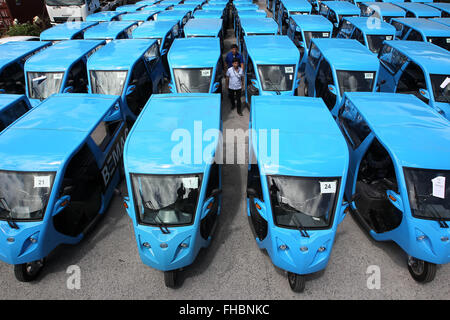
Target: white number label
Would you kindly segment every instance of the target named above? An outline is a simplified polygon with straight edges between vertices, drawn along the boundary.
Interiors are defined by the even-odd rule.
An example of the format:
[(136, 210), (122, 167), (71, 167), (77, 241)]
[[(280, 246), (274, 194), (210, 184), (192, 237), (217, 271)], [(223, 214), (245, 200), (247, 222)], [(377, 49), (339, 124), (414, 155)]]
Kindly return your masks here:
[(432, 195), (435, 197), (442, 198), (440, 199), (445, 199), (445, 177), (439, 176), (433, 179), (432, 180)]
[(320, 184), (320, 191), (322, 194), (325, 193), (335, 193), (336, 191), (336, 181), (328, 181), (326, 182), (319, 182)]
[(386, 36), (386, 40), (392, 40), (392, 36)]
[(373, 73), (365, 73), (364, 75), (365, 79), (373, 79)]
[(57, 80), (61, 80), (62, 78), (62, 74), (54, 74), (54, 79)]
[(293, 67), (285, 67), (285, 73), (293, 73)]
[(50, 186), (50, 176), (34, 176), (34, 188), (49, 188)]
[(322, 33), (322, 36), (325, 37), (329, 37), (329, 33)]
[(184, 187), (190, 189), (197, 189), (198, 187), (198, 178), (196, 177), (190, 177), (188, 178), (182, 178), (182, 182)]
[(206, 69), (208, 70), (201, 70), (201, 76), (208, 77), (210, 76), (210, 70)]

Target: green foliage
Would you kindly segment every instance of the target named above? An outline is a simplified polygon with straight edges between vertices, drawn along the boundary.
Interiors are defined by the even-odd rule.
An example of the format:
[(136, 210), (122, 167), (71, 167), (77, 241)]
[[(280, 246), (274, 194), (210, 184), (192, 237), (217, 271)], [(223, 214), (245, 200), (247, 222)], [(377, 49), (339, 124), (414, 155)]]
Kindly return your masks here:
[(41, 27), (35, 24), (29, 23), (24, 23), (20, 24), (12, 25), (7, 32), (8, 37), (9, 36), (39, 36), (41, 32)]

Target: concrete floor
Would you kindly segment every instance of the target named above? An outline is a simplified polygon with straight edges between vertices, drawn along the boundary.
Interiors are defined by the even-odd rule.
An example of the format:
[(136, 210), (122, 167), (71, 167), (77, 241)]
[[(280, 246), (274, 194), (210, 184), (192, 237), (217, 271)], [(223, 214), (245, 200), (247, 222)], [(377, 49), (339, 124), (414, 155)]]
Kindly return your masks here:
[[(285, 273), (273, 266), (267, 254), (259, 250), (251, 231), (245, 211), (246, 165), (223, 165), (223, 210), (211, 245), (207, 250), (201, 251), (195, 263), (180, 274), (182, 285), (176, 290), (165, 288), (162, 272), (150, 268), (142, 264), (138, 254), (132, 226), (118, 196), (114, 198), (106, 215), (94, 230), (78, 246), (61, 246), (50, 255), (43, 273), (39, 280), (33, 283), (20, 283), (15, 280), (12, 266), (0, 262), (0, 299), (211, 299), (450, 299), (450, 265), (439, 266), (435, 281), (424, 285), (417, 284), (410, 276), (406, 266), (406, 255), (393, 243), (374, 242), (355, 222), (351, 216), (347, 216), (339, 228), (329, 263), (325, 270), (307, 277), (305, 293), (295, 294), (290, 290)], [(228, 100), (224, 98), (222, 114), (225, 128), (248, 129), (248, 110), (244, 110), (244, 117), (237, 116), (236, 111), (231, 112)], [(77, 290), (68, 290), (66, 283), (70, 275), (65, 272), (70, 265), (78, 265), (81, 270), (81, 288)], [(370, 290), (367, 286), (367, 268), (372, 265), (380, 266), (381, 275), (381, 288)], [(224, 42), (227, 50), (235, 39), (229, 38)], [(124, 182), (120, 188), (126, 193)]]

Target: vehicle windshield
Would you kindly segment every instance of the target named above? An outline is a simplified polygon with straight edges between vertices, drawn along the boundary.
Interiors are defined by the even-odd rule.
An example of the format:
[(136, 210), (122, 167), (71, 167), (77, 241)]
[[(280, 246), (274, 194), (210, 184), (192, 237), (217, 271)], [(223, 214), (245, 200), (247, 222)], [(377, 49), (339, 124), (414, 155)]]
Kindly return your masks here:
[(37, 220), (42, 219), (47, 205), (54, 179), (55, 172), (27, 172), (5, 171), (0, 171), (0, 219), (27, 220)]
[(193, 223), (201, 186), (201, 174), (185, 175), (138, 175), (132, 174), (132, 183), (136, 209), (140, 223), (154, 225), (161, 225), (161, 224), (174, 226), (179, 225), (185, 225)]
[(427, 41), (436, 45), (447, 50), (450, 50), (450, 37), (427, 37)]
[(431, 73), (430, 78), (432, 85), (434, 97), (435, 101), (438, 102), (450, 103), (450, 75), (444, 75), (432, 74)]
[(378, 54), (383, 44), (383, 41), (386, 40), (393, 40), (393, 35), (367, 35), (367, 40), (369, 49), (374, 53), (376, 53)]
[(268, 184), (273, 215), (275, 220), (276, 225), (284, 227), (291, 227), (318, 228), (329, 227), (331, 223), (336, 201), (336, 195), (339, 191), (339, 178), (311, 178), (299, 177), (277, 176), (268, 176)]
[(60, 6), (77, 5), (82, 5), (86, 4), (86, 0), (45, 0), (45, 3), (50, 6)]
[(209, 93), (210, 89), (211, 82), (212, 76), (212, 68), (192, 68), (190, 69), (173, 69), (177, 91), (179, 93)]
[(34, 99), (38, 99), (42, 100), (47, 98), (51, 95), (60, 91), (61, 85), (63, 80), (64, 72), (27, 72), (28, 78), (29, 96)]
[(283, 91), (288, 91), (292, 90), (295, 76), (295, 64), (289, 65), (258, 65), (258, 71), (261, 81), (263, 91), (274, 91), (278, 92)]
[(341, 96), (343, 96), (344, 92), (372, 92), (375, 76), (375, 72), (353, 71), (337, 71), (338, 82)]
[(123, 90), (128, 71), (90, 71), (91, 83), (92, 93), (98, 94), (117, 95), (121, 95)]
[(433, 170), (409, 168), (404, 168), (404, 170), (410, 206), (412, 215), (419, 218), (435, 219), (436, 220), (444, 219), (449, 220), (450, 218), (450, 171), (445, 170)]
[(330, 36), (330, 32), (320, 32), (306, 31), (304, 32), (305, 40), (307, 48), (309, 48), (311, 40), (311, 39), (320, 38), (329, 38)]
[(289, 11), (289, 14), (290, 16), (295, 15), (307, 15), (310, 13), (307, 11)]

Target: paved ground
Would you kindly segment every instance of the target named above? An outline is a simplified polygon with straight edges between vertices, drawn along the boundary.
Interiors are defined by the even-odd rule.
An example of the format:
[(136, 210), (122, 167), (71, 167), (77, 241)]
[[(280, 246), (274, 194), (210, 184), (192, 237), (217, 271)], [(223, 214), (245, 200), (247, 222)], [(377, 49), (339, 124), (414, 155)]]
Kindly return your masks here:
[[(411, 278), (406, 267), (406, 256), (394, 243), (380, 243), (372, 241), (349, 215), (339, 228), (329, 264), (325, 271), (308, 277), (304, 294), (295, 294), (290, 290), (285, 274), (273, 266), (267, 254), (259, 250), (253, 237), (245, 212), (246, 165), (224, 165), (223, 170), (223, 209), (215, 236), (209, 249), (201, 252), (194, 264), (181, 273), (182, 287), (176, 290), (165, 288), (163, 280), (163, 274), (142, 264), (139, 258), (130, 219), (126, 214), (118, 197), (114, 199), (106, 215), (93, 232), (78, 246), (61, 246), (49, 257), (47, 267), (39, 281), (31, 284), (18, 283), (15, 279), (12, 266), (0, 262), (0, 299), (215, 299), (450, 299), (450, 265), (439, 267), (435, 281), (425, 285), (419, 285)], [(230, 113), (230, 104), (225, 100), (223, 106), (224, 128), (248, 128), (248, 110), (241, 118), (236, 112)], [(77, 290), (68, 290), (66, 283), (69, 276), (66, 271), (71, 264), (81, 267), (81, 288)], [(381, 289), (367, 289), (367, 268), (372, 265), (379, 265), (381, 273)], [(227, 49), (235, 39), (226, 40)], [(125, 191), (123, 183), (120, 188)]]

